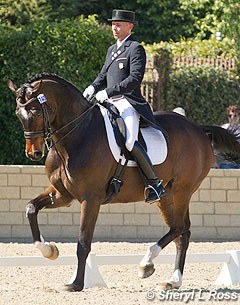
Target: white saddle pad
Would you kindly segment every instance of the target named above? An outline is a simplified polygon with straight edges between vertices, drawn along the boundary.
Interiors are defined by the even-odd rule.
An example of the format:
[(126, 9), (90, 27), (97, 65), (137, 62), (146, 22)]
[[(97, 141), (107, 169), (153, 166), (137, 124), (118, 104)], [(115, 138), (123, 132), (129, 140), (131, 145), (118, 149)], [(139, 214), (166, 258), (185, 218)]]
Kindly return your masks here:
[[(160, 164), (164, 162), (167, 156), (167, 144), (164, 136), (160, 130), (155, 129), (152, 127), (147, 127), (141, 129), (142, 134), (146, 143), (148, 155), (153, 165)], [(120, 149), (116, 142), (113, 130), (107, 113), (107, 109), (99, 104), (99, 107), (104, 119), (110, 149), (115, 160), (118, 162), (121, 157), (121, 162), (123, 165), (125, 161), (125, 157), (120, 155)], [(136, 161), (129, 160), (127, 166), (137, 166)]]

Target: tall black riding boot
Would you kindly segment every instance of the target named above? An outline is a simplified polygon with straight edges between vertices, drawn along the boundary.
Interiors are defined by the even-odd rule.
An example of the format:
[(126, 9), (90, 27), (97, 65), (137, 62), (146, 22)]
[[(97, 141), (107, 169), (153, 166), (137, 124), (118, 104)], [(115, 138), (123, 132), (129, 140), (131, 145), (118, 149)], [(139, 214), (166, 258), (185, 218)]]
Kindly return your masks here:
[(166, 192), (162, 184), (162, 181), (160, 181), (154, 168), (149, 157), (148, 156), (145, 150), (140, 143), (136, 141), (133, 148), (131, 152), (132, 157), (133, 156), (145, 177), (146, 177), (148, 185), (145, 189), (145, 202), (150, 203), (161, 200), (160, 199), (160, 197), (166, 194)]

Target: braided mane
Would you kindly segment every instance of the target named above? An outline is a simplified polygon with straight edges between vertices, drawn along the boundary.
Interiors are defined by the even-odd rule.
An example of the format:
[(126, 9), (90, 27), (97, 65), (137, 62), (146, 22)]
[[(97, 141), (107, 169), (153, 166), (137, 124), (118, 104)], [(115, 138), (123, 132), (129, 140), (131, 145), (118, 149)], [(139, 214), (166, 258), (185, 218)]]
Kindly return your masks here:
[(32, 82), (44, 79), (49, 79), (66, 84), (66, 83), (72, 86), (78, 91), (80, 91), (76, 86), (69, 81), (61, 77), (56, 74), (52, 73), (44, 72), (43, 73), (37, 74), (33, 76), (30, 77), (27, 82), (29, 84), (25, 84), (21, 87), (23, 87), (32, 83)]
[(43, 73), (39, 73), (33, 76), (30, 76), (30, 77), (27, 82), (29, 83), (33, 83), (32, 82), (40, 80), (44, 78), (57, 78), (64, 79), (62, 78), (56, 74), (52, 73), (44, 72)]

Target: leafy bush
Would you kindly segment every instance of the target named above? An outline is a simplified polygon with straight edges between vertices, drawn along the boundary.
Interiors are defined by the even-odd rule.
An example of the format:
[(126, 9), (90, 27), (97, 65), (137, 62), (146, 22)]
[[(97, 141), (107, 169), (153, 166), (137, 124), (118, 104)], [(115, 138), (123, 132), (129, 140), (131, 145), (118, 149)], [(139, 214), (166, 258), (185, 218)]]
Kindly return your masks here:
[(6, 82), (8, 78), (12, 79), (19, 85), (26, 82), (30, 76), (44, 72), (55, 73), (67, 79), (83, 90), (88, 84), (92, 82), (99, 72), (104, 60), (107, 48), (113, 41), (112, 34), (109, 27), (99, 25), (94, 16), (88, 18), (70, 19), (65, 19), (58, 23), (39, 23), (28, 26), (21, 30), (6, 27), (0, 29), (0, 90), (1, 94), (0, 99), (0, 121), (1, 129), (4, 130), (0, 139), (0, 159), (1, 164), (32, 164), (32, 162), (27, 160), (24, 154), (24, 141), (20, 124), (14, 113), (15, 107), (15, 98), (8, 88)]
[(230, 105), (234, 105), (235, 104), (240, 105), (240, 82), (238, 77), (233, 75), (230, 73), (217, 68), (189, 67), (184, 67), (172, 71), (166, 90), (166, 98), (162, 104), (162, 108), (170, 110), (180, 106), (184, 108), (188, 117), (201, 124), (210, 124), (219, 125), (227, 121), (225, 109)]
[(186, 39), (182, 38), (179, 42), (166, 42), (154, 43), (151, 45), (146, 45), (145, 47), (148, 53), (153, 55), (157, 55), (161, 54), (163, 49), (167, 50), (174, 56), (186, 56), (198, 58), (199, 57), (214, 57), (218, 56), (232, 58), (236, 56), (236, 50), (234, 41), (227, 38), (225, 38), (221, 41), (217, 41), (215, 37), (208, 40), (192, 39)]
[[(172, 110), (176, 107), (181, 106), (186, 110), (187, 116), (200, 123), (213, 124), (220, 124), (226, 121), (226, 115), (225, 108), (231, 104), (235, 104), (240, 105), (240, 83), (237, 71), (228, 72), (218, 68), (213, 68), (205, 66), (198, 67), (182, 66), (181, 68), (173, 69), (171, 63), (173, 57), (183, 56), (196, 58), (203, 57), (222, 57), (231, 58), (236, 57), (236, 50), (233, 41), (226, 38), (221, 41), (217, 41), (214, 37), (208, 40), (188, 39), (182, 39), (178, 42), (161, 42), (145, 46), (148, 56), (152, 55), (156, 58), (157, 66), (160, 76), (160, 83), (159, 87), (160, 93), (160, 105), (155, 106), (156, 109)], [(166, 56), (170, 57), (167, 62)]]
[[(7, 78), (11, 78), (19, 85), (26, 82), (29, 77), (44, 71), (57, 74), (72, 82), (82, 90), (94, 79), (99, 72), (104, 60), (107, 48), (114, 40), (109, 26), (100, 25), (92, 15), (88, 18), (66, 19), (59, 22), (46, 23), (42, 22), (30, 25), (20, 29), (5, 26), (0, 28), (0, 123), (1, 127), (0, 150), (0, 164), (34, 164), (24, 156), (24, 140), (21, 125), (14, 113), (15, 107), (15, 98), (6, 85)], [(155, 95), (161, 94), (162, 99), (160, 104), (162, 109), (172, 109), (178, 106), (184, 107), (188, 116), (199, 123), (218, 124), (225, 122), (225, 108), (230, 104), (240, 104), (239, 79), (235, 74), (231, 74), (217, 69), (184, 67), (176, 70), (171, 69), (171, 57), (181, 55), (198, 57), (209, 56), (221, 56), (234, 57), (235, 53), (232, 42), (228, 40), (219, 42), (215, 40), (204, 41), (182, 40), (177, 43), (162, 43), (145, 46), (148, 54), (158, 55), (160, 60), (157, 61), (158, 69), (162, 72), (161, 85)]]

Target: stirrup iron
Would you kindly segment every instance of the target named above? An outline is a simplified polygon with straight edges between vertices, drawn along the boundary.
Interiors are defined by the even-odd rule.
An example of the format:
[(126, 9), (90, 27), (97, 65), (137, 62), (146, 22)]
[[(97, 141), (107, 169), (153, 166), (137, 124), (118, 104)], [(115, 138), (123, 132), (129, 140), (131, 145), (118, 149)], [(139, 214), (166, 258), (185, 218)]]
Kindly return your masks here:
[[(162, 180), (155, 184), (149, 184), (144, 190), (144, 194), (145, 202), (151, 204), (155, 202), (160, 200), (161, 197), (166, 195), (166, 192), (162, 184)], [(159, 191), (158, 189), (159, 187)]]

